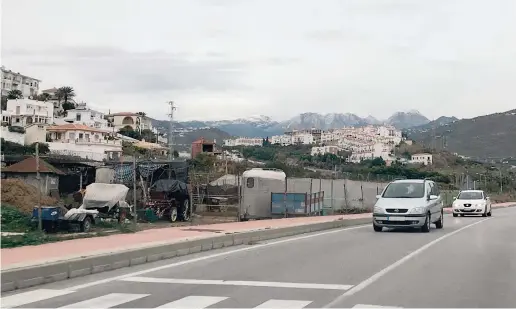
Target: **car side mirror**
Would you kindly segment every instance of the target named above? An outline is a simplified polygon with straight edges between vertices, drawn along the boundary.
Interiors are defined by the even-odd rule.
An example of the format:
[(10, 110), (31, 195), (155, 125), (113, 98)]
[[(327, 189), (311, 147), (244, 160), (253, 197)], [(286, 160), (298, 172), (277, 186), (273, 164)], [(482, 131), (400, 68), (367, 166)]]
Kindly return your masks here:
[(430, 195), (429, 200), (437, 200), (438, 198), (438, 196), (436, 195)]
[(381, 197), (381, 195), (376, 195), (376, 199), (380, 199)]
[(453, 200), (456, 200), (457, 198), (458, 197), (453, 197)]

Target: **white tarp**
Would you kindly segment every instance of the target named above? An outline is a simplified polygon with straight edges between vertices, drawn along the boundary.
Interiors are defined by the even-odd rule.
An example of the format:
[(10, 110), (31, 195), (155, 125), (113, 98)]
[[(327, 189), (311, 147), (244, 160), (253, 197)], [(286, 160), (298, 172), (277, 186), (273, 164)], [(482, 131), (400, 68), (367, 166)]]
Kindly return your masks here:
[(125, 201), (129, 188), (124, 185), (120, 184), (93, 183), (92, 183), (86, 187), (86, 192), (83, 199), (83, 203), (82, 207), (86, 208), (86, 209), (107, 207), (112, 208), (117, 202), (121, 201)]

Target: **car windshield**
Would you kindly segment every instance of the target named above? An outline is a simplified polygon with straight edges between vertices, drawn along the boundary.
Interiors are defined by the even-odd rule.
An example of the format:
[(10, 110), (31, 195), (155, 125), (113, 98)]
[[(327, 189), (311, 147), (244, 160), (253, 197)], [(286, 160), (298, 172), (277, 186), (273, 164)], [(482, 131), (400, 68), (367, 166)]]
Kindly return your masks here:
[(482, 192), (461, 192), (458, 197), (457, 199), (466, 200), (479, 199), (483, 199), (483, 195)]
[(399, 183), (393, 183), (389, 184), (383, 194), (382, 198), (422, 198), (424, 195), (424, 183), (419, 183), (401, 182)]

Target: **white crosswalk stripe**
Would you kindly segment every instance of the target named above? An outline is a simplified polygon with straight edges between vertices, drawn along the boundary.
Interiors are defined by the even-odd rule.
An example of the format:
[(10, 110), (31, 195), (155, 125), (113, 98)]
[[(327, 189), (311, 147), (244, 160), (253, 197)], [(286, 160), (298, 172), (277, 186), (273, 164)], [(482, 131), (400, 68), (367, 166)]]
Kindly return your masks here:
[(386, 306), (369, 305), (363, 304), (358, 304), (352, 307), (353, 308), (378, 308), (395, 309), (400, 309), (403, 307)]
[(116, 306), (135, 300), (151, 295), (149, 294), (140, 294), (118, 293), (112, 293), (103, 296), (94, 298), (76, 303), (64, 306), (59, 308), (110, 308)]
[(289, 308), (294, 309), (303, 308), (307, 306), (307, 305), (311, 303), (311, 301), (307, 301), (287, 300), (280, 300), (272, 299), (267, 301), (256, 307), (254, 308)]
[(227, 297), (221, 297), (199, 296), (188, 296), (178, 300), (168, 303), (156, 308), (205, 308), (209, 306), (213, 305), (227, 299)]
[(20, 306), (31, 303), (45, 300), (60, 296), (69, 294), (75, 291), (63, 290), (39, 289), (31, 291), (16, 294), (8, 296), (1, 296), (1, 308), (10, 308)]

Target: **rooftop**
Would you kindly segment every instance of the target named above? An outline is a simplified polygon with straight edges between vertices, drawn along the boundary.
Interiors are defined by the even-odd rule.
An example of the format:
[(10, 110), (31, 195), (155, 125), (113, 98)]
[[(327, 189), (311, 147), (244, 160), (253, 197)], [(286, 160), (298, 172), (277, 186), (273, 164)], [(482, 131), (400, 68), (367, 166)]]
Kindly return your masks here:
[[(26, 159), (14, 164), (2, 169), (2, 173), (37, 173), (37, 161), (35, 157), (30, 157)], [(43, 160), (39, 158), (39, 173), (51, 173), (61, 175), (65, 175), (64, 173), (50, 164)]]

